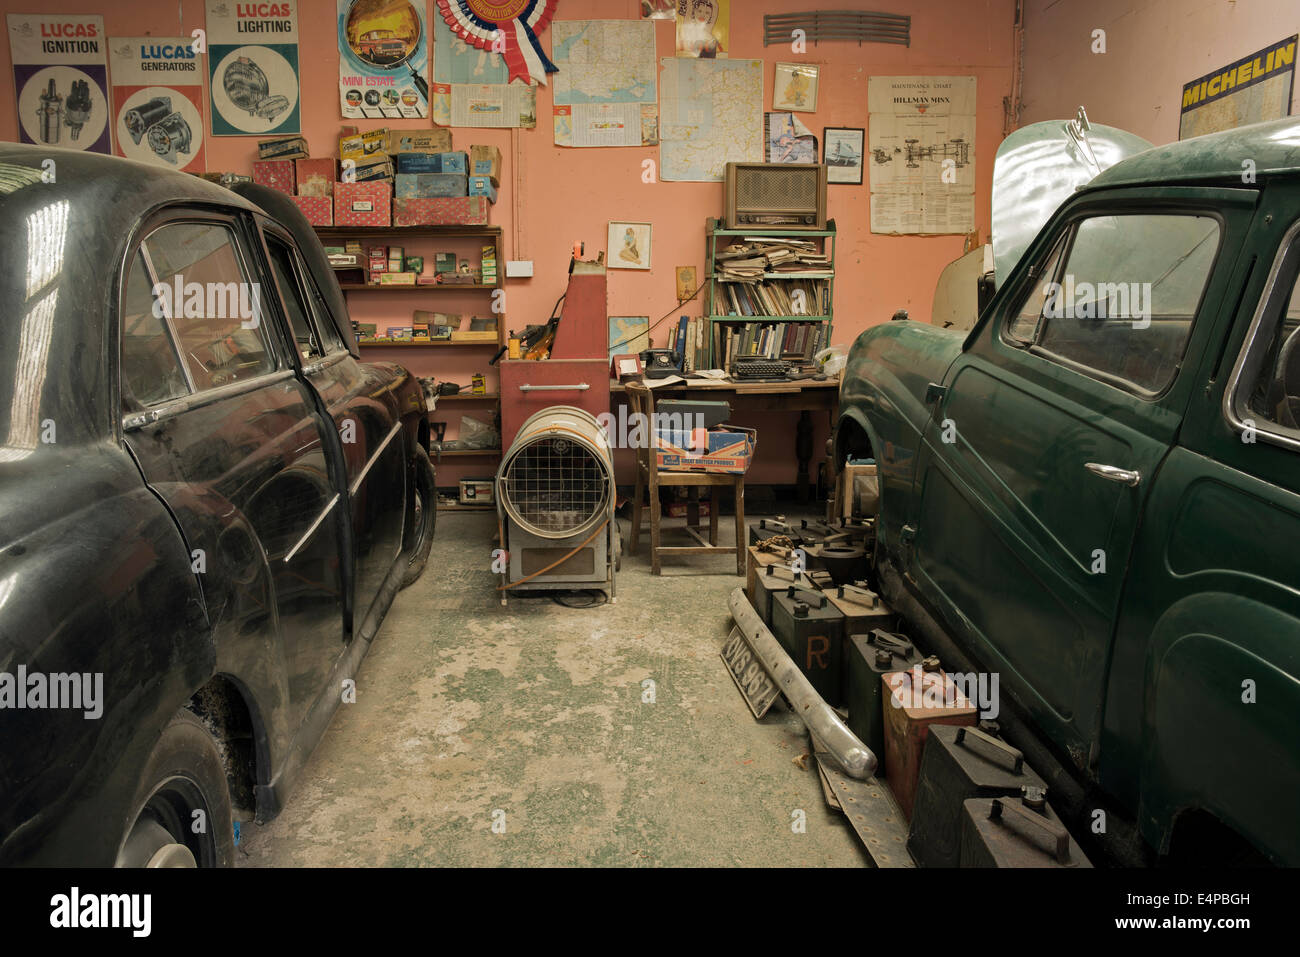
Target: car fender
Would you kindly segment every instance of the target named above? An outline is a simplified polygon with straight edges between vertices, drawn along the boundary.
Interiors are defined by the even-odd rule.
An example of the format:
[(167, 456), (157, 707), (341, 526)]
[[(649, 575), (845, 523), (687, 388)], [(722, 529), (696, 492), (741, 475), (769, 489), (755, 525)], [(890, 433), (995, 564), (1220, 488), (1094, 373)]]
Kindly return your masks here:
[[(1280, 864), (1300, 866), (1300, 821), (1290, 800), (1300, 791), (1300, 755), (1294, 746), (1294, 716), (1300, 712), (1300, 657), (1295, 650), (1300, 621), (1283, 611), (1243, 596), (1220, 592), (1200, 592), (1173, 604), (1156, 622), (1146, 656), (1143, 719), (1143, 769), (1139, 803), (1139, 824), (1146, 841), (1166, 853), (1178, 813), (1193, 808), (1208, 812)], [(1249, 750), (1240, 746), (1243, 741), (1254, 742)]]

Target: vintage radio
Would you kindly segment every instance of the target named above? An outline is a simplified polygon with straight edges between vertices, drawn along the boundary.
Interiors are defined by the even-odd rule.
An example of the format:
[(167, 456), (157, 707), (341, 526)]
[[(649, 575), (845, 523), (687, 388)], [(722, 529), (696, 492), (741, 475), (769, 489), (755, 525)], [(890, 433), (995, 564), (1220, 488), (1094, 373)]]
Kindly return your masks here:
[(724, 224), (727, 229), (766, 228), (824, 230), (827, 222), (827, 166), (819, 164), (744, 163), (728, 162), (725, 174), (725, 207)]

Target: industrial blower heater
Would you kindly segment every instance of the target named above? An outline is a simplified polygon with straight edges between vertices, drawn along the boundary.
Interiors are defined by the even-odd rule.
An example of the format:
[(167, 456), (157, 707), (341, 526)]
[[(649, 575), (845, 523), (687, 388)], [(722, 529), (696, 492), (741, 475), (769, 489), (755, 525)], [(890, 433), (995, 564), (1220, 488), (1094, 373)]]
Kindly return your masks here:
[(613, 463), (608, 438), (594, 417), (587, 412), (571, 406), (552, 406), (527, 418), (502, 462), (496, 477), (498, 518), (507, 559), (502, 577), (502, 604), (507, 592), (591, 588), (604, 590), (612, 603), (615, 599), (614, 578), (619, 555), (618, 528), (614, 515), (616, 496)]

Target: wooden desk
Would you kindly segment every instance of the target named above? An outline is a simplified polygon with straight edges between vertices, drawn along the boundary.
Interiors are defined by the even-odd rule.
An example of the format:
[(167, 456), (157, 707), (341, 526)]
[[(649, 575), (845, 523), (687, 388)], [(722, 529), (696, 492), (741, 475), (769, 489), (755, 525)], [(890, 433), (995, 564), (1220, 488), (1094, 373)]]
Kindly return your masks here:
[[(809, 467), (812, 456), (813, 432), (810, 412), (826, 411), (833, 428), (837, 412), (840, 381), (838, 377), (826, 381), (800, 380), (788, 382), (739, 383), (727, 380), (692, 379), (652, 389), (656, 398), (689, 398), (730, 402), (735, 412), (799, 412), (794, 449), (798, 469), (796, 482), (800, 501), (807, 501), (809, 497)], [(611, 406), (618, 400), (626, 401), (622, 383), (610, 380)]]

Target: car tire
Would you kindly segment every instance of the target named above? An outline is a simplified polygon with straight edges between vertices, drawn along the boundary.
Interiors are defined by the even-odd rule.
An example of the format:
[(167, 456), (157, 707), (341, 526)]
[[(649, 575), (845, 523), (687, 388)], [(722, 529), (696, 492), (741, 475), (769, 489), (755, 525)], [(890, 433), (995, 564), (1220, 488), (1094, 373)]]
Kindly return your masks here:
[(201, 720), (190, 711), (181, 711), (167, 724), (147, 761), (133, 805), (134, 815), (124, 834), (115, 865), (119, 867), (230, 867), (235, 862), (232, 811), (225, 768), (217, 741)]
[(435, 472), (427, 452), (418, 445), (413, 460), (415, 478), (413, 501), (414, 517), (411, 523), (411, 536), (404, 551), (410, 558), (401, 585), (403, 589), (415, 583), (424, 572), (432, 545), (436, 524), (437, 502)]

